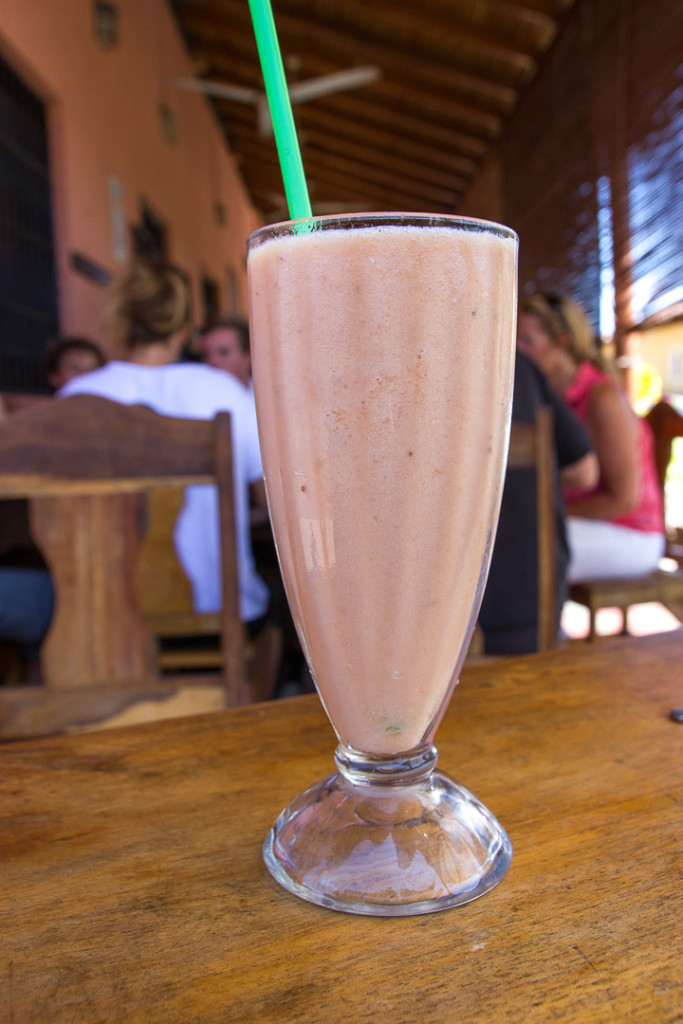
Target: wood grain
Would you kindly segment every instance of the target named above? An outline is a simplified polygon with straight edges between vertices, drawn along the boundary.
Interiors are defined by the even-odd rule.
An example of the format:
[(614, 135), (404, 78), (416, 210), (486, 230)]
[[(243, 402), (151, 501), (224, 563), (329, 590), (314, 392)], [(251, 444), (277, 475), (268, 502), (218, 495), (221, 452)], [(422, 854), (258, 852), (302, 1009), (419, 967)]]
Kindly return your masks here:
[(481, 797), (507, 828), (515, 850), (511, 870), (495, 891), (459, 909), (417, 918), (385, 920), (348, 916), (308, 905), (277, 887), (261, 860), (261, 842), (278, 812), (298, 790), (332, 770), (333, 735), (315, 696), (152, 725), (10, 745), (0, 750), (0, 833), (2, 872), (0, 895), (0, 1020), (8, 1024), (146, 1022), (177, 1024), (378, 1022), (470, 1024), (563, 1021), (572, 1024), (665, 1024), (683, 1019), (681, 972), (681, 777), (683, 729), (668, 718), (669, 707), (682, 703), (683, 631), (645, 639), (620, 639), (517, 659), (486, 663), (466, 670), (437, 736), (441, 765)]
[(50, 569), (57, 597), (53, 620), (41, 652), (46, 687), (58, 689), (83, 689), (98, 681), (104, 684), (131, 680), (152, 680), (155, 674), (152, 641), (138, 602), (135, 586), (135, 570), (143, 534), (144, 495), (111, 493), (106, 495), (77, 495), (33, 498), (29, 499), (32, 531)]

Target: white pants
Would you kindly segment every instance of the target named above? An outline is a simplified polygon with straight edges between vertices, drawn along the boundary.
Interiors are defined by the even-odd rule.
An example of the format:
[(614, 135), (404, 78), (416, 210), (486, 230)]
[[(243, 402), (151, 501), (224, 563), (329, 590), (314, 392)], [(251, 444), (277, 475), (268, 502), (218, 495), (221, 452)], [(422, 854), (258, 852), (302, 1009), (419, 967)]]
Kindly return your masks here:
[(567, 530), (570, 552), (568, 575), (569, 582), (604, 579), (615, 579), (647, 575), (656, 568), (665, 551), (665, 539), (663, 534), (644, 532), (624, 527), (607, 521), (580, 517), (567, 517)]

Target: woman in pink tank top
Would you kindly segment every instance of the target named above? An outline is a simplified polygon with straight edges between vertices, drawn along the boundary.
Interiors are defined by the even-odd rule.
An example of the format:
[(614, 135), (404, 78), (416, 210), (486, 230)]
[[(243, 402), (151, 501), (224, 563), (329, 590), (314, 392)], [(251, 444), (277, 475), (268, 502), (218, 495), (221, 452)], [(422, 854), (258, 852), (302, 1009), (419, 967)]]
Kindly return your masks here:
[(521, 300), (518, 331), (518, 347), (545, 373), (551, 385), (588, 428), (600, 466), (598, 487), (590, 491), (565, 490), (571, 558), (569, 580), (620, 578), (647, 574), (655, 568), (664, 551), (664, 526), (661, 493), (654, 464), (652, 435), (648, 423), (635, 414), (617, 381), (598, 350), (591, 326), (582, 310), (572, 300), (554, 295), (535, 295)]

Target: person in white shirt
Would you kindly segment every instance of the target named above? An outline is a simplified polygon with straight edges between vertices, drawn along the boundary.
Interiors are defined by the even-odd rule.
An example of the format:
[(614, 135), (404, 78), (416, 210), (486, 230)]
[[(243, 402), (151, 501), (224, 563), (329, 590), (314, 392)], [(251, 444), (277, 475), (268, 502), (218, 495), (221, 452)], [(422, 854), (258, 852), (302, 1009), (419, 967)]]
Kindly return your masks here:
[[(113, 359), (99, 370), (76, 377), (60, 390), (59, 395), (93, 394), (127, 404), (143, 404), (164, 415), (210, 420), (220, 411), (230, 411), (233, 439), (236, 526), (241, 615), (246, 624), (258, 624), (268, 612), (269, 590), (255, 570), (249, 534), (249, 501), (265, 506), (265, 491), (253, 399), (245, 387), (230, 375), (205, 365), (176, 363), (189, 332), (189, 299), (187, 286), (180, 272), (169, 265), (139, 265), (112, 287), (105, 312), (112, 343), (122, 349), (124, 359)], [(221, 605), (221, 594), (217, 492), (212, 486), (188, 488), (185, 503), (176, 527), (175, 539), (178, 556), (191, 582), (196, 612), (215, 612)]]

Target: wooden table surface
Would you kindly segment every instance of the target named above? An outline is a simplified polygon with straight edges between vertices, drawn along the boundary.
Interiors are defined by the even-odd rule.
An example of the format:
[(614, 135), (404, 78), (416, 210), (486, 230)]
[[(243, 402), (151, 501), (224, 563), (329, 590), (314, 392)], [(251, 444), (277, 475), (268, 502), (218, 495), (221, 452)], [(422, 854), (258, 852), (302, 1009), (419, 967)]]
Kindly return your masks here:
[(0, 750), (0, 1020), (4, 1024), (147, 1022), (206, 1024), (233, 1022), (388, 1022), (392, 1024), (548, 1022), (669, 1024), (683, 1020), (682, 794), (683, 728), (668, 718), (670, 707), (683, 704), (683, 630), (647, 639), (606, 641), (533, 657), (482, 664), (466, 670), (437, 736), (441, 766), (470, 788), (494, 811), (511, 835), (513, 866), (496, 890), (462, 908), (414, 918), (380, 919), (339, 914), (303, 902), (277, 887), (261, 861), (261, 842), (278, 812), (300, 789), (332, 769), (333, 735), (315, 696), (125, 729), (7, 745)]

